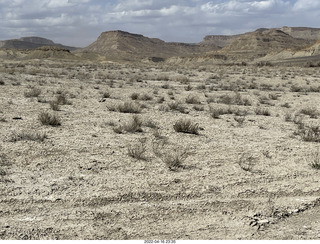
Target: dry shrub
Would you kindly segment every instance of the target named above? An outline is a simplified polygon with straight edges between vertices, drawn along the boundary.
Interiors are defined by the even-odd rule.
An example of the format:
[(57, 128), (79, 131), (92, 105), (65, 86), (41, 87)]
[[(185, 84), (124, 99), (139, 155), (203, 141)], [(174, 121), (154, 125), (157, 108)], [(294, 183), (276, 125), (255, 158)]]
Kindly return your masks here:
[(153, 97), (147, 94), (142, 94), (144, 95), (139, 96), (139, 100), (148, 101), (149, 101), (153, 99)]
[(107, 91), (102, 94), (102, 98), (109, 98), (111, 96), (109, 92)]
[(142, 109), (143, 109), (140, 104), (132, 102), (124, 102), (123, 104), (119, 104), (115, 106), (108, 106), (108, 109), (111, 111), (117, 111), (123, 113), (141, 113)]
[(147, 94), (142, 94), (142, 95), (138, 93), (132, 93), (130, 96), (131, 99), (134, 100), (141, 100), (145, 101), (152, 100), (153, 98), (153, 97)]
[(248, 153), (244, 153), (238, 158), (237, 162), (240, 167), (245, 171), (252, 172), (253, 170), (253, 168), (257, 163), (258, 158), (253, 155), (254, 154)]
[(56, 126), (60, 126), (61, 124), (60, 118), (57, 117), (57, 116), (50, 114), (46, 112), (43, 112), (39, 114), (38, 118), (43, 125), (48, 125), (56, 127)]
[(195, 123), (188, 119), (179, 119), (173, 126), (174, 130), (177, 132), (187, 133), (192, 134), (198, 135), (199, 133), (199, 127), (198, 123)]
[(236, 105), (251, 106), (252, 104), (250, 100), (246, 98), (243, 98), (240, 93), (236, 92), (232, 95), (229, 95), (229, 94), (218, 97), (220, 98), (216, 101), (219, 103), (221, 103), (231, 105)]
[(191, 91), (193, 88), (189, 83), (185, 88), (186, 91)]
[(193, 154), (189, 149), (185, 148), (181, 148), (176, 146), (172, 147), (170, 147), (167, 140), (155, 140), (152, 145), (155, 156), (159, 158), (168, 168), (171, 171), (175, 171), (179, 169), (180, 168), (184, 168), (183, 164), (188, 157)]
[(61, 110), (60, 109), (59, 103), (56, 101), (50, 101), (49, 103), (52, 110), (57, 111)]
[(162, 96), (157, 99), (157, 103), (163, 103), (165, 100), (166, 99)]
[(318, 170), (320, 169), (320, 154), (318, 150), (317, 152), (313, 154), (312, 162), (310, 164), (311, 167)]
[(154, 120), (149, 119), (148, 121), (144, 123), (144, 126), (154, 129), (158, 129), (159, 127), (156, 122), (152, 121)]
[(135, 133), (136, 132), (143, 132), (142, 128), (141, 127), (143, 123), (143, 122), (140, 117), (136, 116), (133, 116), (131, 121), (128, 122), (118, 126), (113, 129), (115, 133), (121, 134), (125, 132)]
[(13, 133), (11, 136), (10, 142), (25, 141), (36, 141), (43, 142), (47, 137), (47, 136), (44, 132), (43, 134), (41, 133), (35, 132), (37, 133), (27, 132), (20, 132), (18, 133)]
[(240, 126), (242, 126), (244, 124), (245, 120), (245, 116), (235, 116), (234, 119), (238, 124)]
[(257, 115), (270, 116), (271, 116), (271, 112), (266, 108), (261, 107), (257, 107), (255, 110), (255, 114)]
[(200, 97), (198, 97), (194, 95), (189, 95), (186, 99), (186, 103), (191, 104), (201, 104), (201, 102), (199, 98)]
[(302, 139), (303, 140), (307, 142), (320, 142), (320, 126), (312, 126), (308, 127), (303, 124), (300, 124), (299, 127), (298, 131), (294, 134), (298, 134)]
[(69, 105), (73, 104), (69, 101), (64, 93), (60, 94), (56, 97), (56, 102), (60, 105)]
[(209, 108), (210, 110), (210, 114), (212, 118), (216, 119), (220, 118), (220, 115), (226, 114), (230, 114), (231, 112), (231, 114), (233, 113), (229, 110), (225, 108), (220, 108), (222, 107), (218, 108), (211, 107)]
[(202, 106), (200, 105), (197, 105), (193, 106), (193, 109), (196, 111), (203, 111), (206, 109)]
[(136, 142), (127, 146), (128, 151), (128, 155), (133, 158), (140, 160), (146, 160), (146, 158), (145, 154), (147, 149), (147, 145), (146, 142), (147, 142), (146, 138), (141, 138), (143, 139), (139, 139), (138, 142)]
[(173, 103), (168, 103), (168, 107), (172, 110), (181, 112), (182, 113), (188, 113), (185, 107), (180, 104), (182, 103), (176, 102), (171, 102)]
[(24, 95), (26, 98), (33, 97), (37, 97), (41, 94), (41, 90), (38, 88), (33, 88), (28, 91), (26, 91), (25, 90)]
[(318, 118), (319, 114), (319, 111), (314, 107), (306, 107), (308, 108), (304, 108), (299, 111), (300, 114), (309, 115), (311, 119), (312, 118), (316, 118), (314, 119)]
[(132, 93), (130, 96), (131, 99), (134, 100), (138, 100), (138, 99), (140, 95), (139, 93)]

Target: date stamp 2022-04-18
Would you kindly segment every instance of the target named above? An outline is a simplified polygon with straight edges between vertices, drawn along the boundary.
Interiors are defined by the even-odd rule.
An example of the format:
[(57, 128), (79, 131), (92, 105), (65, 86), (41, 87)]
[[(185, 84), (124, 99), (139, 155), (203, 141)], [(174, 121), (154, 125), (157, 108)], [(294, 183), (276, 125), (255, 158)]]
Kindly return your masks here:
[(177, 241), (175, 240), (144, 240), (144, 244), (177, 244)]

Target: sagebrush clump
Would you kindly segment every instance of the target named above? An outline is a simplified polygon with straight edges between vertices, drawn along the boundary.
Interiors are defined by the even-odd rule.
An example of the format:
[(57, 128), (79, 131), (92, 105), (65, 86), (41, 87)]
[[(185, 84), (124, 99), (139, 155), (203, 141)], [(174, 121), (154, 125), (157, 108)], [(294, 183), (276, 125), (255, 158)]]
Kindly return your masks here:
[(175, 123), (173, 127), (176, 132), (179, 132), (193, 134), (198, 135), (199, 133), (199, 124), (197, 123), (192, 122), (190, 119), (180, 119)]
[(145, 154), (147, 149), (147, 145), (146, 142), (147, 142), (146, 138), (141, 138), (143, 139), (139, 139), (138, 142), (136, 142), (127, 146), (128, 154), (131, 157), (140, 160), (146, 160), (146, 156)]
[(183, 148), (175, 146), (174, 147), (170, 147), (167, 140), (165, 139), (161, 139), (159, 140), (153, 141), (152, 148), (153, 146), (153, 151), (156, 157), (158, 157), (167, 167), (170, 171), (175, 171), (181, 168), (185, 168), (184, 163), (187, 158), (194, 153), (187, 148)]
[(129, 122), (125, 123), (122, 124), (118, 126), (113, 129), (115, 133), (121, 134), (125, 132), (133, 133), (138, 132), (143, 132), (142, 127), (143, 122), (141, 118), (137, 116), (133, 116), (131, 120)]
[(132, 102), (124, 102), (124, 103), (116, 105), (109, 105), (108, 108), (111, 111), (115, 111), (123, 113), (141, 113), (143, 108), (142, 107), (140, 104)]
[(43, 125), (49, 125), (55, 127), (59, 126), (61, 125), (61, 121), (60, 118), (55, 115), (50, 114), (46, 112), (43, 112), (39, 114), (38, 118), (39, 120), (42, 124)]

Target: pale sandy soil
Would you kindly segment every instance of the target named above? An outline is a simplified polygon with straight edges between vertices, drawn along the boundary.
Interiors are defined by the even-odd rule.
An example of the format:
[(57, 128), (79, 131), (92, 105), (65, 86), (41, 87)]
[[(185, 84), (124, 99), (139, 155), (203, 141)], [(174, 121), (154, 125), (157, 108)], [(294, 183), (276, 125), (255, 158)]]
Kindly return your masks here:
[[(320, 196), (320, 171), (311, 167), (311, 163), (320, 159), (318, 142), (304, 141), (301, 135), (297, 134), (299, 121), (293, 117), (303, 108), (310, 108), (314, 111), (319, 110), (320, 97), (318, 92), (311, 92), (309, 88), (320, 86), (320, 72), (318, 68), (278, 67), (221, 67), (215, 66), (203, 68), (151, 66), (145, 65), (96, 64), (44, 61), (2, 62), (0, 66), (0, 79), (4, 84), (0, 86), (0, 239), (316, 239), (320, 238), (319, 208)], [(131, 93), (148, 94), (153, 99), (138, 101), (144, 108), (138, 116), (143, 121), (142, 132), (118, 134), (114, 130), (117, 126), (132, 120), (133, 114), (110, 111), (111, 107), (126, 101), (135, 102), (131, 98)], [(182, 167), (172, 170), (155, 154), (153, 148), (164, 140), (169, 154), (183, 150), (191, 154), (182, 162)], [(247, 111), (242, 125), (234, 120), (240, 117), (233, 114), (225, 114), (216, 119), (211, 116), (210, 107), (237, 108)], [(180, 119), (189, 119), (200, 126), (199, 135), (175, 132), (173, 125)], [(227, 94), (234, 97), (238, 89), (242, 99), (247, 98), (252, 106), (217, 104), (218, 97)], [(128, 146), (138, 145), (140, 138), (145, 138), (146, 151), (144, 161), (128, 156)], [(43, 112), (57, 115), (61, 120), (61, 126), (55, 127), (42, 125), (37, 117)], [(65, 94), (70, 104), (60, 106), (60, 111), (53, 111), (48, 102), (54, 100), (58, 93)], [(48, 137), (42, 141), (32, 140), (14, 140), (14, 136), (22, 133), (32, 135), (39, 133)], [(313, 126), (319, 125), (319, 119), (302, 114), (300, 125)], [(167, 106), (177, 100), (187, 109), (185, 113), (173, 110)], [(25, 93), (33, 88), (41, 89), (39, 97), (26, 97)], [(159, 138), (154, 129), (146, 124), (150, 120), (159, 127), (158, 131), (167, 140)], [(185, 99), (190, 95), (197, 97), (202, 104), (188, 104)], [(256, 115), (257, 106), (270, 111), (270, 116)], [(302, 87), (301, 92), (292, 92), (293, 85)], [(104, 92), (109, 92), (110, 97), (103, 99)], [(189, 83), (192, 88), (189, 92), (185, 89)], [(291, 116), (291, 120), (285, 121), (286, 116)], [(164, 96), (164, 103), (158, 102)]]

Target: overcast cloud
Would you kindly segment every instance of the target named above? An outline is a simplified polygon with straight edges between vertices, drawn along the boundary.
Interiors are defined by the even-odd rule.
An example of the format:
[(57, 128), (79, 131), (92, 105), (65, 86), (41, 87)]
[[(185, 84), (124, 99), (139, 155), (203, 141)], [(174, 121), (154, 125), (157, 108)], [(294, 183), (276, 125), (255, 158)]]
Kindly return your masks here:
[(200, 42), (205, 35), (212, 34), (236, 34), (254, 30), (261, 27), (303, 26), (314, 27), (319, 27), (320, 7), (320, 0), (257, 0), (253, 1), (245, 0), (178, 0), (174, 1), (164, 0), (113, 0), (109, 1), (99, 0), (0, 0), (0, 40), (19, 38), (23, 36), (38, 36), (51, 39), (56, 42), (68, 45), (84, 47), (97, 39), (101, 32), (111, 30), (122, 30), (134, 33), (142, 34), (149, 37), (157, 37), (166, 41)]

